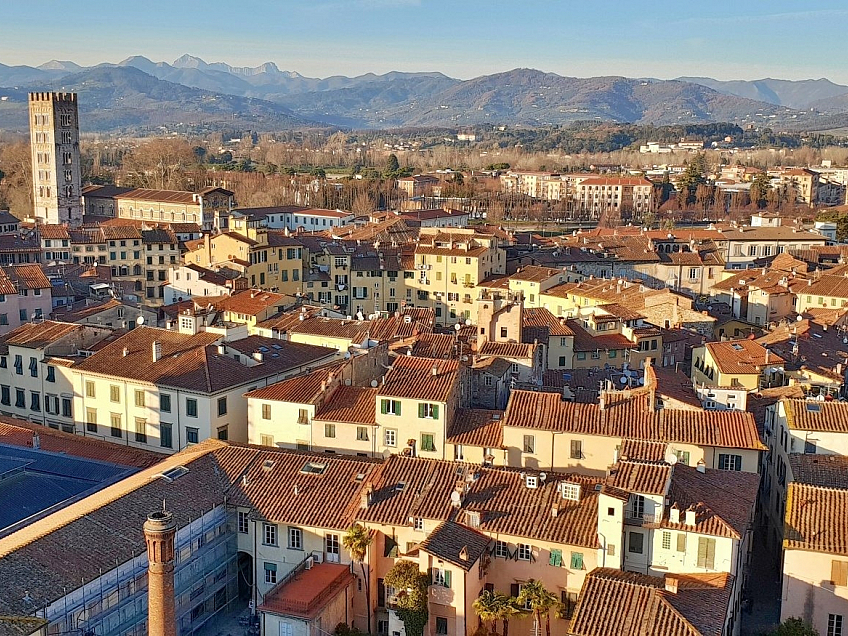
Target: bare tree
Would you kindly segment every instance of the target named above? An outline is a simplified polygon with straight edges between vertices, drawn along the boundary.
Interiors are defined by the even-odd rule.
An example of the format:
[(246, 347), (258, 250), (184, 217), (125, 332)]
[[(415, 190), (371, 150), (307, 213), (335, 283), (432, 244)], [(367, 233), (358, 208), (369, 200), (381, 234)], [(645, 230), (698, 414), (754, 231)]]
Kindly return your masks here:
[(123, 165), (124, 182), (139, 187), (168, 190), (182, 190), (187, 188), (189, 184), (186, 174), (189, 169), (197, 169), (197, 158), (187, 140), (173, 138), (160, 138), (146, 142), (135, 149), (125, 158)]
[(33, 213), (32, 161), (29, 143), (18, 142), (6, 145), (0, 148), (0, 170), (4, 174), (0, 180), (0, 208), (7, 208), (15, 215), (22, 218)]

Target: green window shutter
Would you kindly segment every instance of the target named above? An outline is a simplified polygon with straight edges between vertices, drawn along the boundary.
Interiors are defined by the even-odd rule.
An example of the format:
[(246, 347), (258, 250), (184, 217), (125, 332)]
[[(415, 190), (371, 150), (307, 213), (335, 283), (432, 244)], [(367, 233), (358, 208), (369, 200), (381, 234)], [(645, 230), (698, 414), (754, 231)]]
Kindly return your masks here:
[(401, 414), (401, 402), (399, 401), (395, 401), (395, 415), (400, 416)]
[(550, 552), (549, 565), (559, 567), (562, 565), (562, 553), (561, 549), (551, 549)]
[(418, 406), (418, 417), (420, 418), (424, 418), (425, 416), (425, 406), (423, 403), (419, 403)]
[(445, 570), (444, 575), (444, 581), (445, 587), (450, 588), (451, 588), (451, 578), (452, 572), (449, 570)]
[(578, 552), (571, 552), (571, 569), (582, 570), (583, 568), (583, 554)]
[(388, 400), (383, 399), (382, 401), (381, 399), (381, 413), (383, 414), (387, 414), (388, 410)]
[(438, 405), (433, 405), (433, 419), (438, 419), (439, 415), (439, 409)]

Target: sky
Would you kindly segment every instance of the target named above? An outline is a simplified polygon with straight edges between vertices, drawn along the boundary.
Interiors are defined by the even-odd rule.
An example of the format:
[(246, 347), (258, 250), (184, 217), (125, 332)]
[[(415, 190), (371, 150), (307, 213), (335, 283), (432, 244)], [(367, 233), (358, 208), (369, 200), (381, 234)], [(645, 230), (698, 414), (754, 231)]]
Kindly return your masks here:
[(84, 66), (122, 60), (134, 54), (169, 63), (185, 53), (235, 66), (254, 66), (268, 61), (310, 77), (403, 71), (437, 71), (462, 79), (524, 67), (570, 76), (620, 75), (635, 77), (707, 76), (725, 80), (770, 77), (785, 79), (825, 78), (848, 85), (845, 36), (848, 8), (846, 0), (793, 2), (786, 0), (635, 1), (631, 0), (321, 0), (0, 0), (0, 64), (36, 66), (53, 59), (73, 61)]

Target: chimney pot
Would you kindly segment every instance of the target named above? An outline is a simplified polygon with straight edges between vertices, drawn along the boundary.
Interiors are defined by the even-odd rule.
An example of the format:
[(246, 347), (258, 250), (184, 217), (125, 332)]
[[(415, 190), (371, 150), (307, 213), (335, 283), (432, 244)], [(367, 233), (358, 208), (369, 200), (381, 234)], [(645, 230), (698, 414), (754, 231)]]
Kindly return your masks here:
[(685, 511), (685, 525), (694, 527), (696, 524), (696, 511), (691, 507)]
[(680, 523), (680, 510), (676, 503), (669, 509), (669, 519), (670, 523)]
[(672, 594), (677, 594), (678, 590), (678, 577), (671, 575), (666, 575), (665, 580), (665, 590)]

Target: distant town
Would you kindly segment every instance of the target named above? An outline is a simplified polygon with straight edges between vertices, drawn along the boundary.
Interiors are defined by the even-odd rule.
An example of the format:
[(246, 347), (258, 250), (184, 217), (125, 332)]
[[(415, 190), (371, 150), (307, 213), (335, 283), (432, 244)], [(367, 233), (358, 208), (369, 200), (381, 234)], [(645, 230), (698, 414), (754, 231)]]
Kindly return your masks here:
[(756, 124), (666, 128), (625, 151), (536, 152), (516, 142), (482, 151), (476, 128), (460, 128), (424, 144), (415, 132), (237, 134), (229, 138), (172, 134), (128, 138), (80, 135), (80, 95), (70, 92), (28, 93), (29, 140), (0, 137), (0, 279), (0, 636), (543, 636), (640, 636), (841, 635), (848, 608), (848, 152), (839, 136), (781, 146), (774, 132)]

